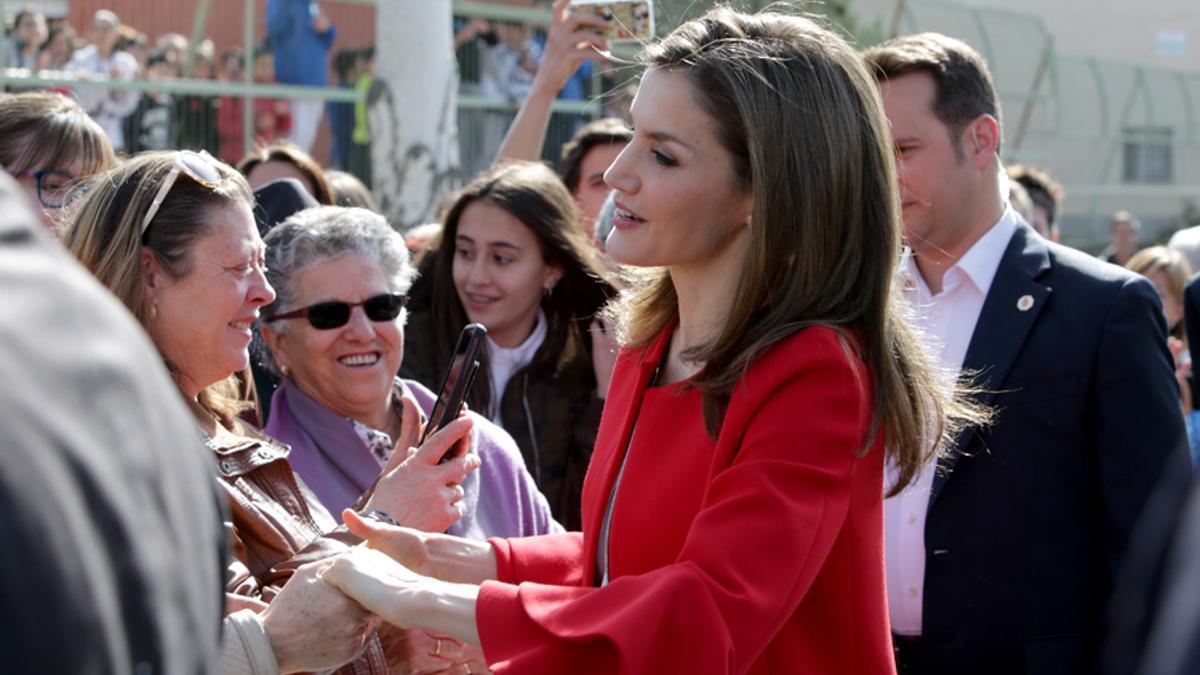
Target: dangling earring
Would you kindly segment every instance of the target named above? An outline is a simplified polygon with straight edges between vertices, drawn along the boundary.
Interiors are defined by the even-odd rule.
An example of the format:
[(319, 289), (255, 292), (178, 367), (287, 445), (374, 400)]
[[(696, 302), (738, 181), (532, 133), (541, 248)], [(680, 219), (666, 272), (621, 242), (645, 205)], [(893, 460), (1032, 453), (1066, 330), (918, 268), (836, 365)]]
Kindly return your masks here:
[(553, 285), (544, 287), (544, 300), (547, 301), (551, 298), (554, 286)]
[(156, 304), (152, 304), (149, 313), (149, 319), (152, 321), (156, 319), (158, 312)]

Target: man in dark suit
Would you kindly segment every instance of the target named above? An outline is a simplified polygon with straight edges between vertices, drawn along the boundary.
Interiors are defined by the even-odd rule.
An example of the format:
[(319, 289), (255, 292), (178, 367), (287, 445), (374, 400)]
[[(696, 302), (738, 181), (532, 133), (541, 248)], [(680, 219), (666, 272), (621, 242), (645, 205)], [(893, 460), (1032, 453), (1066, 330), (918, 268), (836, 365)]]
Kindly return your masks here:
[(885, 503), (889, 602), (900, 673), (935, 674), (1085, 673), (1095, 671), (1102, 614), (1131, 529), (1162, 471), (1188, 471), (1184, 430), (1161, 303), (1146, 279), (1040, 238), (1007, 204), (999, 159), (1001, 132), (998, 101), (984, 60), (966, 44), (935, 33), (895, 39), (865, 52), (877, 78), (899, 158), (899, 184), (909, 257), (903, 270), (916, 321), (930, 338), (931, 355), (951, 372), (973, 376), (978, 400), (995, 410), (992, 426), (965, 430), (935, 467), (927, 469), (914, 486)]

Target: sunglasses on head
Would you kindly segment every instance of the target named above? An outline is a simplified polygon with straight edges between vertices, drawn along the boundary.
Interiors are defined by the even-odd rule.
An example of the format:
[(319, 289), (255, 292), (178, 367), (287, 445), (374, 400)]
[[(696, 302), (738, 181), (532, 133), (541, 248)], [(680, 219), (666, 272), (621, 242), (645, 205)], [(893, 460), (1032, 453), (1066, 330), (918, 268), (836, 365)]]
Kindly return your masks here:
[(305, 318), (313, 328), (321, 330), (335, 329), (344, 326), (349, 321), (353, 308), (361, 305), (367, 317), (372, 321), (378, 322), (394, 320), (400, 313), (407, 301), (407, 296), (402, 294), (380, 294), (355, 303), (349, 303), (341, 301), (330, 301), (318, 303), (264, 319), (269, 323), (284, 319)]
[(215, 160), (206, 151), (198, 152), (186, 150), (176, 152), (172, 168), (159, 189), (141, 224), (141, 231), (144, 235), (154, 217), (182, 172), (194, 181), (209, 189), (214, 189), (220, 184), (222, 177)]

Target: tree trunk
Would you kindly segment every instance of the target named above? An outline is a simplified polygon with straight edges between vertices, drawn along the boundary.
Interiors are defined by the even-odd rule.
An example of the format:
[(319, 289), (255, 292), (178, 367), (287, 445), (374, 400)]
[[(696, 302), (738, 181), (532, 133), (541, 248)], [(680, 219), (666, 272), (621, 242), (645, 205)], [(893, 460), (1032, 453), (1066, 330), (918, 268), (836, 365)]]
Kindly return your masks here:
[(452, 41), (452, 13), (450, 0), (381, 0), (377, 5), (377, 39), (376, 75), (369, 106), (373, 192), (382, 211), (394, 227), (403, 230), (434, 220), (441, 199), (461, 184), (456, 118), (458, 74)]

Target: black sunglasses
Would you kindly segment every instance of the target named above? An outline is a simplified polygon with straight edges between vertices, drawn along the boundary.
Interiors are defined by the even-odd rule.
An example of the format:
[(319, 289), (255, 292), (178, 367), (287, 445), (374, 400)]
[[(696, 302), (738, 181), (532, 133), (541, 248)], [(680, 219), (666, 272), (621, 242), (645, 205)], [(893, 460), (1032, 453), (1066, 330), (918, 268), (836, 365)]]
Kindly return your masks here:
[(348, 323), (353, 308), (361, 305), (367, 317), (371, 320), (377, 322), (394, 320), (408, 301), (405, 294), (380, 294), (355, 303), (349, 303), (341, 301), (330, 301), (318, 303), (309, 306), (266, 318), (268, 323), (280, 320), (305, 317), (313, 328), (323, 330), (339, 328)]

